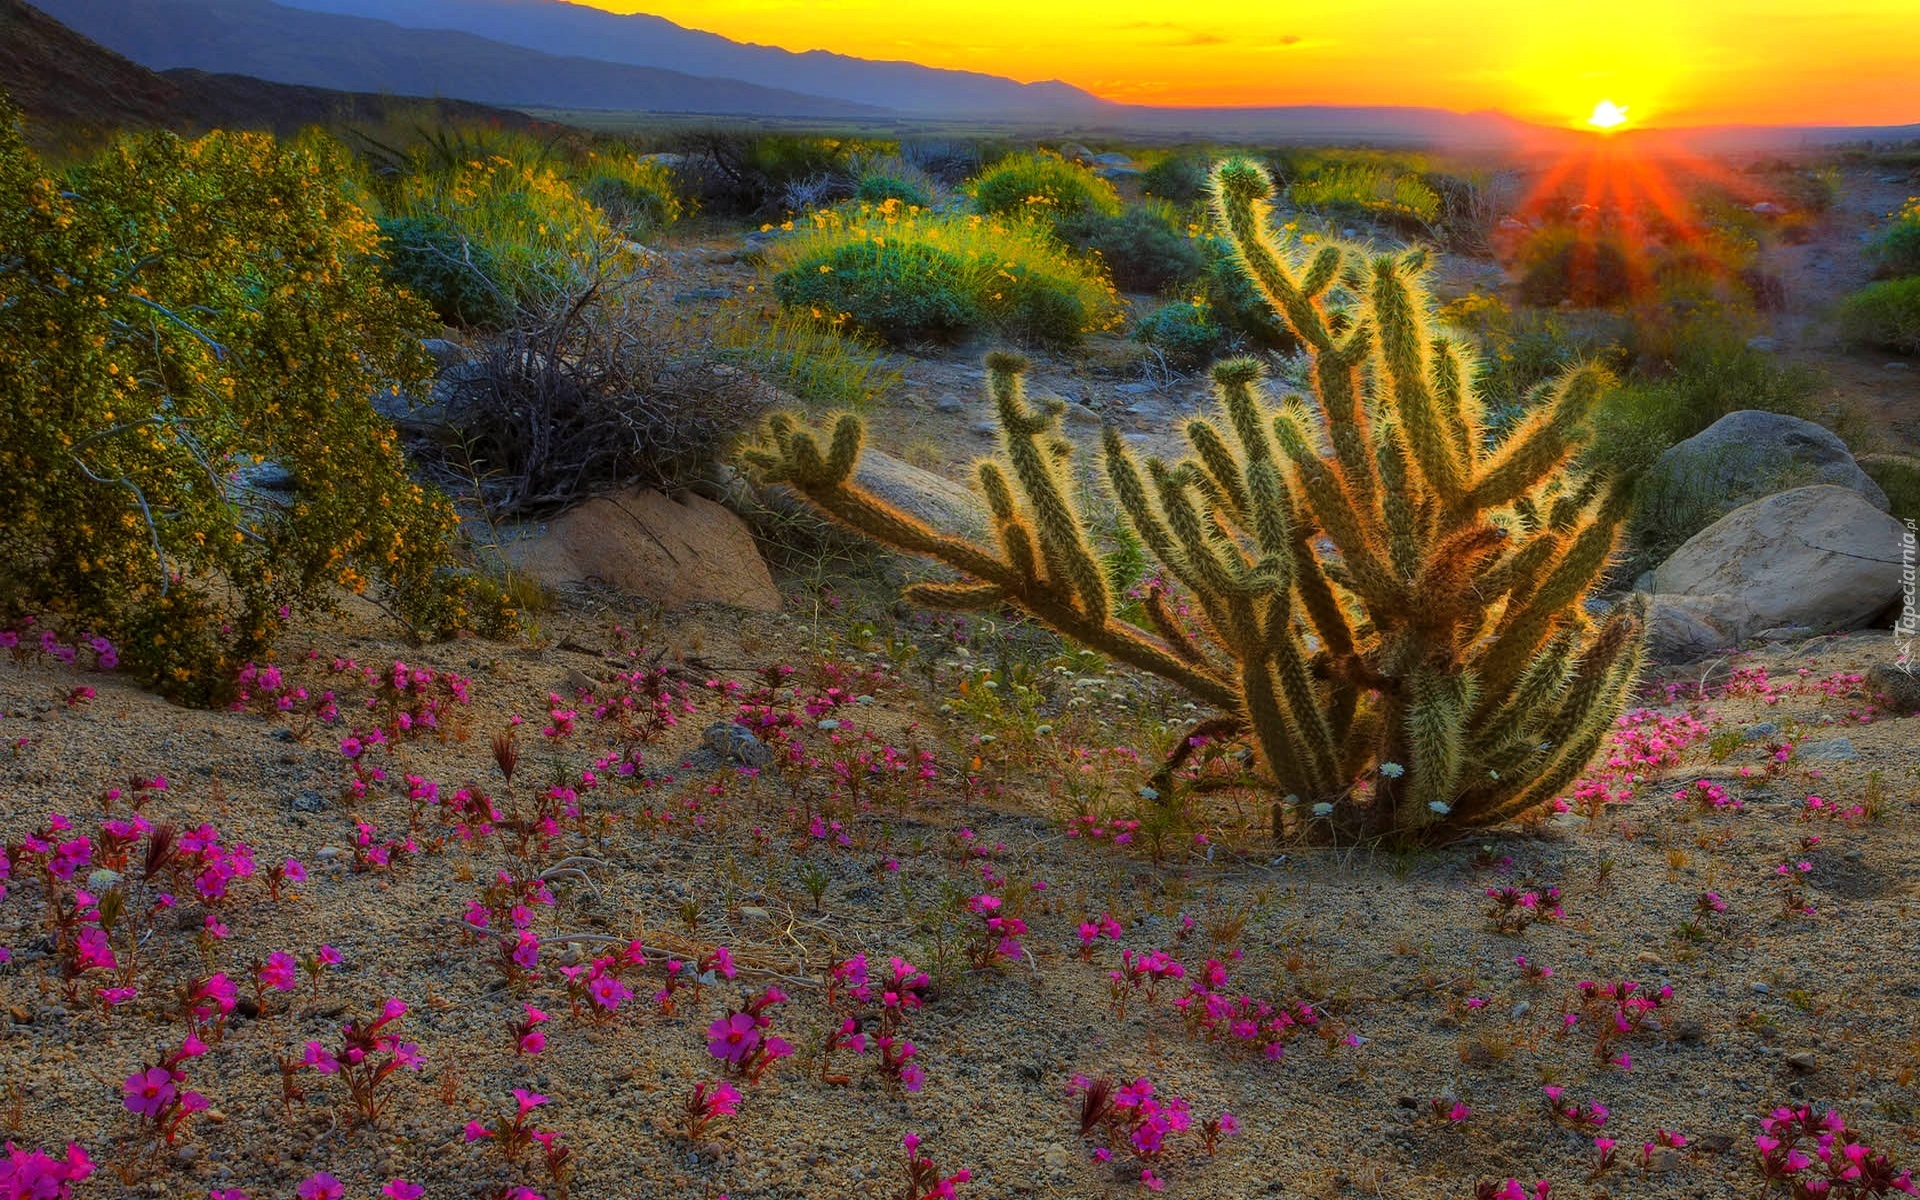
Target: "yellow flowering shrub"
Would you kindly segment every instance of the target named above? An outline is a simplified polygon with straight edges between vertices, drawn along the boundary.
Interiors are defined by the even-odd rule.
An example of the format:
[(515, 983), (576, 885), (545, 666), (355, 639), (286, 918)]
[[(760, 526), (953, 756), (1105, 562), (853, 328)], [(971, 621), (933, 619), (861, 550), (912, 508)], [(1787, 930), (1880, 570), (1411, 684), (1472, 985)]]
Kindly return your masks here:
[(1095, 263), (1056, 240), (1046, 228), (1029, 221), (969, 215), (936, 214), (889, 199), (879, 204), (813, 212), (795, 236), (777, 240), (768, 253), (774, 293), (786, 306), (893, 340), (930, 335), (945, 336), (984, 327), (1014, 338), (1052, 344), (1070, 344), (1088, 333), (1117, 327), (1124, 313), (1111, 283)]
[(1082, 166), (1045, 151), (1010, 156), (989, 168), (967, 186), (968, 193), (982, 213), (1007, 216), (1022, 215), (1038, 221), (1050, 222), (1094, 215), (1117, 217), (1122, 209), (1121, 199), (1111, 183)]
[[(412, 481), (392, 426), (373, 409), (373, 394), (421, 387), (431, 371), (418, 339), (432, 321), (418, 302), (381, 284), (373, 221), (341, 191), (351, 167), (344, 149), (318, 137), (284, 144), (264, 135), (216, 133), (192, 142), (162, 133), (125, 141), (58, 180), (48, 176), (22, 142), (13, 110), (0, 108), (0, 604), (0, 617), (30, 612), (64, 617), (124, 642), (126, 663), (168, 694), (199, 703), (217, 699), (236, 663), (261, 652), (293, 609), (325, 605), (338, 588), (374, 592), (424, 634), (512, 620), (472, 579), (448, 571), (456, 525), (448, 500)], [(269, 459), (291, 476), (290, 500), (279, 504), (236, 481), (242, 470)]]
[(494, 155), (464, 163), (449, 171), (425, 172), (408, 176), (401, 182), (389, 216), (443, 220), (479, 246), (491, 259), (493, 271), (515, 303), (536, 310), (553, 297), (573, 290), (578, 281), (593, 276), (596, 266), (622, 255), (625, 242), (599, 207), (589, 202), (552, 166)]

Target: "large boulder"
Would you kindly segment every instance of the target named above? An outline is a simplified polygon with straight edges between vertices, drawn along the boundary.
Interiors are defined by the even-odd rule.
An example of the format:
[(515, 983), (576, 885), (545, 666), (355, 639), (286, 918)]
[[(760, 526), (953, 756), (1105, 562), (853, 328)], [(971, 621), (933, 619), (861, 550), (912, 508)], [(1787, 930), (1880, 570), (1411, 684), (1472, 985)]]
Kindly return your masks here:
[(965, 486), (912, 465), (883, 452), (866, 447), (856, 465), (854, 481), (873, 494), (940, 531), (975, 538), (985, 538), (991, 531), (991, 519), (982, 499)]
[(1772, 630), (1796, 627), (1818, 632), (1864, 627), (1901, 597), (1904, 527), (1854, 490), (1832, 484), (1794, 488), (1742, 506), (1691, 538), (1652, 572), (1648, 646), (1658, 659), (1684, 661)]
[(602, 583), (673, 609), (698, 601), (719, 602), (757, 611), (777, 611), (782, 601), (746, 522), (718, 503), (692, 494), (675, 499), (653, 490), (633, 487), (589, 500), (505, 547), (506, 556), (518, 567), (548, 586), (585, 582)]
[(1824, 484), (1851, 489), (1883, 512), (1888, 508), (1887, 496), (1857, 463), (1841, 439), (1820, 425), (1791, 415), (1744, 409), (1726, 415), (1701, 432), (1666, 449), (1655, 462), (1646, 482), (1648, 502), (1658, 504), (1663, 496), (1688, 508), (1704, 505), (1709, 515), (1723, 515), (1748, 502), (1792, 488)]

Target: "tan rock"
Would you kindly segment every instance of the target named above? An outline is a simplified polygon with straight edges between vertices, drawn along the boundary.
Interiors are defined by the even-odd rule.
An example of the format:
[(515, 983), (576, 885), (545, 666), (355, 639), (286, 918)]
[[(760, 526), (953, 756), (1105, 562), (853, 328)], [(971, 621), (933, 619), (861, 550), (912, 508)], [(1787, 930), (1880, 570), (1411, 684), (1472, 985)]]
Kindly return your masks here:
[(1821, 632), (1862, 628), (1900, 598), (1904, 527), (1855, 491), (1834, 485), (1814, 485), (1779, 493), (1740, 507), (1690, 539), (1652, 573), (1654, 650), (1660, 652), (1661, 607), (1670, 608), (1675, 642), (1697, 642), (1708, 629), (1736, 643), (1777, 627), (1798, 626)]
[(671, 609), (702, 601), (718, 602), (759, 611), (778, 611), (781, 599), (749, 528), (739, 517), (713, 501), (690, 495), (677, 500), (654, 490), (631, 488), (589, 500), (556, 518), (543, 529), (508, 545), (507, 554), (520, 567), (548, 586), (585, 582), (599, 582)]

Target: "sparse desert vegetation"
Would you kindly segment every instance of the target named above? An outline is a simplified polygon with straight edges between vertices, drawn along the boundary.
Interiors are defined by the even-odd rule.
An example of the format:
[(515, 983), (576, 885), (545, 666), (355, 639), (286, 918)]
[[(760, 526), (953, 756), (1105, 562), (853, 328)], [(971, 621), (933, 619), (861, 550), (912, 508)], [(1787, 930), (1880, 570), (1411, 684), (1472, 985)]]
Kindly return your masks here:
[(1917, 1192), (1920, 792), (1910, 559), (1920, 503), (1919, 159), (1888, 148), (1700, 156), (1382, 148), (937, 128), (824, 116), (796, 129), (692, 119), (502, 124), (391, 104), (291, 133), (50, 130), (0, 104), (0, 939), (0, 1196), (540, 1200), (1183, 1196), (1515, 1200), (1880, 1197)]

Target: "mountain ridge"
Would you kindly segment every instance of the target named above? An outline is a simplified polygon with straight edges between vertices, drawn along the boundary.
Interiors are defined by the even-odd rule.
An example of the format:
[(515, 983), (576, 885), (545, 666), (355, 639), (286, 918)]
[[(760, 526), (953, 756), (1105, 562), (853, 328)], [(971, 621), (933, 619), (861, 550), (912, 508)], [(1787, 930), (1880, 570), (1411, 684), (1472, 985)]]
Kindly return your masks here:
[(456, 30), (536, 50), (681, 71), (692, 75), (751, 80), (764, 85), (921, 116), (1062, 119), (1095, 116), (1119, 106), (1058, 80), (1024, 83), (982, 72), (930, 67), (906, 61), (866, 59), (823, 50), (796, 51), (733, 40), (648, 14), (619, 14), (566, 0), (410, 0), (403, 14), (384, 14), (385, 0), (284, 0), (290, 8), (349, 16), (378, 18), (410, 28)]
[(192, 68), (214, 73), (247, 75), (274, 82), (357, 92), (445, 95), (497, 106), (643, 110), (728, 116), (777, 112), (805, 118), (850, 119), (891, 115), (886, 110), (742, 82), (584, 58), (551, 55), (457, 31), (418, 30), (372, 19), (313, 12), (261, 0), (38, 0), (39, 8), (71, 29), (151, 69)]

